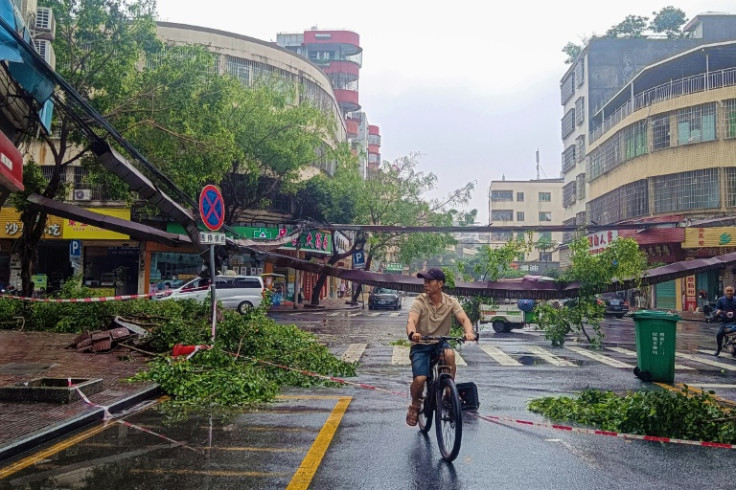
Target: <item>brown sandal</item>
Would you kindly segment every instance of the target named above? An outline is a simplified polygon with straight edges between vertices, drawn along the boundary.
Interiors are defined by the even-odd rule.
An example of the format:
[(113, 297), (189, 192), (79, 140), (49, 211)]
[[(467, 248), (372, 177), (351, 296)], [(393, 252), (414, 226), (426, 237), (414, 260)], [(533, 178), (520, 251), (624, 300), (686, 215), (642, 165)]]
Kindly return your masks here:
[(416, 426), (418, 422), (420, 407), (414, 406), (412, 403), (408, 408), (406, 419), (406, 423), (410, 426)]

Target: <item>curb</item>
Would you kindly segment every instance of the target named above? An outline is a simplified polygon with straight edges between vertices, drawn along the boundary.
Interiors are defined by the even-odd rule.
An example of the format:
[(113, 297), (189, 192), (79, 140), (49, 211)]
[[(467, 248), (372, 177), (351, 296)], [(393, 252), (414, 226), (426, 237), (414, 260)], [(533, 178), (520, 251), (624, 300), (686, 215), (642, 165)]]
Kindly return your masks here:
[(316, 312), (324, 312), (347, 311), (352, 311), (362, 309), (358, 306), (353, 307), (329, 308), (308, 308), (288, 309), (280, 310), (282, 309), (274, 310), (272, 309), (267, 312), (267, 314), (274, 313), (293, 313)]
[[(53, 439), (100, 420), (104, 419), (104, 408), (94, 408), (89, 411), (54, 424), (48, 427), (26, 435), (0, 447), (0, 462), (28, 450), (41, 445)], [(162, 392), (158, 384), (132, 394), (115, 402), (108, 406), (108, 412), (113, 413), (120, 412), (146, 400), (159, 396)]]

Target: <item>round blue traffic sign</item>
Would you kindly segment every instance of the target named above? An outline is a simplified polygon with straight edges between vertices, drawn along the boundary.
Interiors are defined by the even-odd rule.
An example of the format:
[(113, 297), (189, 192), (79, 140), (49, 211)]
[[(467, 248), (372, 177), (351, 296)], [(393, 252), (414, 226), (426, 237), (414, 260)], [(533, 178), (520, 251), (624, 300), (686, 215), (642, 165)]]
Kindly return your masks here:
[(205, 226), (212, 231), (216, 231), (220, 229), (224, 222), (225, 216), (225, 207), (223, 198), (219, 188), (213, 185), (206, 185), (200, 193), (199, 204), (199, 212)]

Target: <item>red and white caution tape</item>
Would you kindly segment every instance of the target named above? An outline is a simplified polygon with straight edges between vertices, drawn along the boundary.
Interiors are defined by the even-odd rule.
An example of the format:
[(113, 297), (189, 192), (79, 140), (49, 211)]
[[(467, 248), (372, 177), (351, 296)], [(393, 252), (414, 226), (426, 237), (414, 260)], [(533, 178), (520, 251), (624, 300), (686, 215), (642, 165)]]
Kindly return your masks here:
[(625, 433), (567, 426), (563, 425), (515, 419), (510, 417), (494, 416), (487, 416), (476, 414), (478, 418), (491, 422), (502, 422), (511, 423), (529, 426), (541, 427), (556, 430), (620, 438), (628, 440), (638, 440), (667, 443), (719, 448), (730, 449), (736, 449), (736, 445), (732, 444), (702, 441), (696, 441), (665, 437)]
[[(637, 440), (675, 444), (730, 449), (736, 449), (736, 445), (732, 444), (703, 441), (696, 441), (665, 437), (625, 433), (568, 426), (557, 424), (530, 421), (501, 416), (471, 414), (483, 420), (494, 423), (507, 423), (587, 434), (614, 437), (629, 440)], [(407, 397), (407, 393), (388, 390), (367, 384), (350, 382), (346, 380), (298, 369), (283, 365), (231, 353), (231, 355), (256, 362), (307, 375), (343, 384), (400, 396)]]
[(297, 372), (309, 376), (335, 382), (340, 384), (354, 386), (365, 389), (383, 392), (403, 397), (407, 397), (409, 393), (403, 392), (397, 392), (362, 383), (355, 383), (339, 378), (324, 375), (304, 370), (292, 368), (291, 367), (262, 360), (246, 356), (230, 353), (231, 355), (256, 362), (294, 372)]
[(68, 378), (68, 386), (73, 389), (77, 392), (84, 403), (95, 408), (99, 408), (103, 409), (104, 413), (103, 418), (105, 420), (112, 418), (112, 416), (109, 411), (109, 407), (101, 405), (96, 404), (90, 401), (77, 385), (73, 384), (71, 378)]
[(91, 303), (98, 302), (117, 301), (139, 299), (166, 296), (171, 293), (163, 292), (154, 293), (135, 295), (119, 295), (107, 297), (74, 298), (65, 299), (53, 298), (35, 298), (23, 297), (6, 294), (0, 294), (0, 298), (11, 299), (26, 301), (50, 303)]

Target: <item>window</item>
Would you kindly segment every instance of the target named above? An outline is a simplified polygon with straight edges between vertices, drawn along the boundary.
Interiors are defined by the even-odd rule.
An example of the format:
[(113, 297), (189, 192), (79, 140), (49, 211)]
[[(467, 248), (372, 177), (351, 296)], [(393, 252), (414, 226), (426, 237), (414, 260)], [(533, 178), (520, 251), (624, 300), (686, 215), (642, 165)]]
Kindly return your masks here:
[(540, 252), (539, 255), (539, 261), (544, 262), (548, 262), (552, 261), (552, 253), (550, 252)]
[(524, 192), (517, 192), (516, 195), (516, 201), (519, 202), (523, 202), (524, 200)]
[[(638, 181), (625, 185), (603, 195), (589, 202), (587, 208), (589, 212), (590, 220), (599, 224), (606, 224), (649, 214), (648, 201), (648, 182), (646, 178)], [(584, 220), (577, 220), (577, 224), (586, 222)]]
[(539, 212), (539, 221), (552, 221), (551, 212)]
[(670, 117), (668, 113), (664, 115), (653, 118), (652, 123), (652, 129), (653, 149), (656, 150), (667, 148), (670, 146)]
[(491, 193), (491, 200), (495, 202), (500, 201), (513, 201), (513, 190), (492, 190)]
[(551, 192), (539, 192), (539, 202), (551, 202)]
[(561, 135), (563, 139), (573, 132), (575, 128), (575, 110), (576, 109), (572, 108), (565, 114), (561, 120)]
[(525, 221), (525, 215), (524, 211), (517, 211), (516, 216), (516, 220), (521, 222)]
[(563, 207), (568, 207), (572, 205), (576, 200), (576, 181), (572, 181), (567, 184), (563, 187)]
[(539, 240), (542, 241), (551, 241), (552, 235), (550, 231), (541, 231), (543, 232), (539, 232)]
[(646, 121), (639, 121), (629, 126), (623, 130), (624, 155), (624, 159), (628, 160), (646, 153), (647, 151), (647, 128)]
[(711, 209), (720, 207), (720, 190), (717, 167), (701, 170), (653, 177), (654, 201), (656, 213), (691, 210), (696, 209)]
[(677, 117), (678, 145), (708, 141), (712, 141), (716, 139), (715, 117), (715, 103), (709, 103), (680, 110)]
[(726, 126), (726, 138), (732, 138), (736, 137), (736, 99), (725, 100), (724, 103)]
[(576, 145), (570, 145), (562, 154), (562, 171), (567, 172), (575, 167), (577, 162), (576, 157)]
[(502, 221), (513, 221), (513, 210), (491, 210), (491, 222)]

